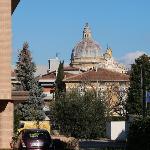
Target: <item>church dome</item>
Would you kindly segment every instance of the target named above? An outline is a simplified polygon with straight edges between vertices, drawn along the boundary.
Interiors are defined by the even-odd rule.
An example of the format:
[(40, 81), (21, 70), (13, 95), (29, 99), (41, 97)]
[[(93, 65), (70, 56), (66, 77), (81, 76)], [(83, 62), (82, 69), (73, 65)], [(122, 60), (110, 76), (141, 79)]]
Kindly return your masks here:
[(99, 53), (101, 48), (100, 47), (98, 43), (93, 40), (91, 35), (91, 31), (88, 25), (88, 23), (86, 23), (86, 24), (83, 31), (83, 38), (74, 48), (72, 52), (72, 56), (73, 58), (76, 57), (78, 58), (83, 57), (96, 57), (100, 55)]

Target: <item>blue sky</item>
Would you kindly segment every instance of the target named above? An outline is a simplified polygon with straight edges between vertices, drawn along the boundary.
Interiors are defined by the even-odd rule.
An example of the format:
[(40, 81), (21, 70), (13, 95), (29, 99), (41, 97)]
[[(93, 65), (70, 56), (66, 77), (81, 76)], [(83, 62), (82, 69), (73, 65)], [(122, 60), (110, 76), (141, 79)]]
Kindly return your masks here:
[(101, 45), (103, 54), (108, 44), (112, 49), (114, 58), (121, 61), (125, 63), (132, 63), (128, 60), (130, 60), (142, 53), (150, 54), (150, 8), (150, 0), (21, 0), (21, 1), (13, 15), (12, 19), (13, 39), (13, 65), (17, 60), (18, 49), (21, 49), (24, 42), (25, 41), (29, 42), (30, 48), (34, 62), (38, 65), (48, 65), (48, 58), (54, 58), (57, 52), (59, 57), (67, 63), (71, 62), (70, 61), (71, 52), (76, 43), (80, 41), (82, 37), (82, 31), (84, 26), (87, 21), (91, 28), (94, 40), (95, 40)]

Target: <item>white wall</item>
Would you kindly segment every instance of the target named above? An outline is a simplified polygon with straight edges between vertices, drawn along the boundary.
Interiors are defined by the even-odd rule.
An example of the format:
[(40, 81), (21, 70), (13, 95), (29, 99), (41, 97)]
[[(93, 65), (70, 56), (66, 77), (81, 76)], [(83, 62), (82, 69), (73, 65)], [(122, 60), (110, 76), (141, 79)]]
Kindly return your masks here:
[(110, 121), (112, 122), (108, 122), (106, 125), (106, 134), (107, 138), (111, 139), (112, 140), (119, 140), (121, 141), (124, 140), (122, 141), (126, 140), (127, 134), (127, 123), (124, 121)]

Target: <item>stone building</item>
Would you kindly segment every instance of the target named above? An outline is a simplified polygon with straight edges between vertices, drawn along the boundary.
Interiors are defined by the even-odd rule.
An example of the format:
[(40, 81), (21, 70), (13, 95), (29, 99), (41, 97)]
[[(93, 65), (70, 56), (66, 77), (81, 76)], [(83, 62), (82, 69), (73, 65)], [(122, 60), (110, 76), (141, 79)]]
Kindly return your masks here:
[(119, 103), (120, 100), (124, 100), (122, 102), (126, 99), (129, 86), (129, 76), (125, 74), (109, 70), (110, 69), (100, 68), (96, 69), (98, 70), (90, 70), (79, 74), (64, 78), (64, 80), (66, 87), (66, 91), (68, 91), (77, 90), (80, 94), (84, 94), (86, 91), (90, 91), (95, 93), (98, 96), (104, 96), (106, 107), (109, 107), (109, 114), (112, 115), (124, 114), (119, 110), (120, 108), (118, 107), (123, 107)]
[(72, 75), (64, 78), (64, 82), (66, 83), (66, 87), (67, 91), (69, 91), (75, 88), (79, 88), (84, 87), (86, 89), (92, 89), (96, 91), (100, 91), (107, 90), (107, 88), (113, 85), (118, 87), (123, 90), (127, 89), (129, 84), (129, 76), (125, 74), (120, 73), (108, 70), (109, 69), (99, 68), (96, 70), (90, 70), (76, 75)]

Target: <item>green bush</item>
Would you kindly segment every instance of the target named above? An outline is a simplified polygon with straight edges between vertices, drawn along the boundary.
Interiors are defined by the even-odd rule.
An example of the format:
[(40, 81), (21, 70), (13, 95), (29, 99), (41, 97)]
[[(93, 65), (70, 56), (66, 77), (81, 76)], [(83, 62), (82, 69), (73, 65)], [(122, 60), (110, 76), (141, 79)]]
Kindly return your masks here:
[(105, 108), (103, 102), (100, 97), (96, 97), (94, 93), (90, 92), (86, 92), (84, 95), (80, 95), (80, 94), (74, 91), (69, 93), (68, 93), (64, 96), (59, 97), (55, 102), (55, 114), (56, 122), (60, 127), (61, 134), (62, 133), (66, 135), (71, 136), (72, 136), (76, 138), (95, 139), (100, 137), (104, 137), (105, 131)]
[(109, 116), (108, 118), (107, 116), (107, 121), (125, 121), (127, 119), (125, 117), (121, 116)]
[(144, 119), (139, 119), (135, 121), (130, 125), (128, 137), (127, 146), (127, 150), (150, 150), (150, 118), (146, 118)]

